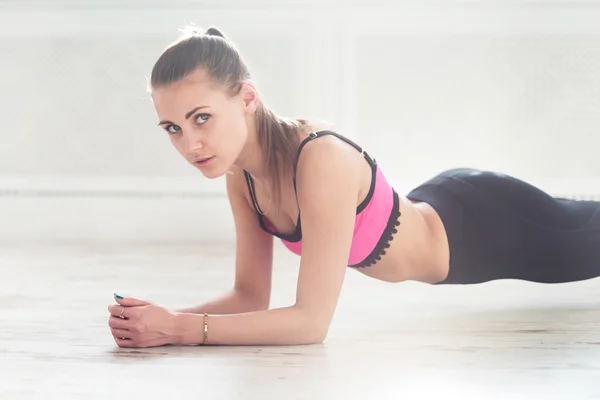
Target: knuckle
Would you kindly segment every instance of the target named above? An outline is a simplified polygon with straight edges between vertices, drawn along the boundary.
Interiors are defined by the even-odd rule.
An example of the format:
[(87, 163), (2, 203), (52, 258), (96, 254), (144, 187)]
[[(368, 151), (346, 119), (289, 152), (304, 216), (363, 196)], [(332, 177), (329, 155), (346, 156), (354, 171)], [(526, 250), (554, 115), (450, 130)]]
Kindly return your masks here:
[(120, 318), (114, 318), (114, 317), (109, 319), (109, 326), (112, 328), (118, 328), (122, 326), (122, 320), (118, 319)]

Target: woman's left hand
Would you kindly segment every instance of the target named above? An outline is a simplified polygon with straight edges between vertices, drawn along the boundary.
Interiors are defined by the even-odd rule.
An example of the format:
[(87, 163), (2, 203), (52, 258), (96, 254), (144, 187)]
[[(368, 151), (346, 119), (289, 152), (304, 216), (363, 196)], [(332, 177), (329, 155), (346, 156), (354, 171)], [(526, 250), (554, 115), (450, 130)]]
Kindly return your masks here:
[(118, 304), (109, 306), (108, 310), (110, 314), (109, 321), (109, 326), (115, 341), (119, 347), (134, 347), (138, 348), (162, 346), (176, 343), (176, 313), (146, 301), (128, 297), (121, 299), (115, 295), (115, 299)]

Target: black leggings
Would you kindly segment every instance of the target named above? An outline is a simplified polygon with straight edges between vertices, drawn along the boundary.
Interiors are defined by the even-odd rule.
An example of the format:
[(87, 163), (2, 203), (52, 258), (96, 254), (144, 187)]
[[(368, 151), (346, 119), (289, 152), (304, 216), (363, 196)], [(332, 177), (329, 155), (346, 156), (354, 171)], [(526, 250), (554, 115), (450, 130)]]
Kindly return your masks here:
[(407, 196), (411, 200), (427, 202), (438, 212), (444, 224), (448, 236), (450, 251), (450, 266), (448, 278), (438, 284), (474, 284), (499, 279), (516, 279), (544, 283), (555, 283), (579, 281), (600, 276), (600, 202), (575, 200), (553, 197), (534, 186), (513, 177), (493, 172), (464, 168), (447, 171), (434, 177), (411, 191)]

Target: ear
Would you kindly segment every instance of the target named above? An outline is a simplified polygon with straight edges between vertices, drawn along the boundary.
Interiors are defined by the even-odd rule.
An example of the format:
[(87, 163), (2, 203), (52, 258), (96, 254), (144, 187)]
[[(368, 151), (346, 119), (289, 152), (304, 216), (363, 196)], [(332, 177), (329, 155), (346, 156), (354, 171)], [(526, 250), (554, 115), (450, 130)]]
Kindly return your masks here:
[(241, 98), (243, 102), (243, 106), (245, 111), (253, 115), (259, 104), (259, 95), (255, 85), (252, 81), (247, 80), (242, 83), (242, 86), (240, 92)]

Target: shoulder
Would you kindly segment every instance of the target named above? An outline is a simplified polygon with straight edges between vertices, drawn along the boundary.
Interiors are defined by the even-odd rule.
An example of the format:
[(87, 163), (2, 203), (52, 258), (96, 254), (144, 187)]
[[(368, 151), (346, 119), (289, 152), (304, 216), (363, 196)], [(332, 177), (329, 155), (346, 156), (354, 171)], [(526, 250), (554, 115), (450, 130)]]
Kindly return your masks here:
[[(332, 196), (341, 195), (346, 196), (356, 194), (360, 189), (360, 174), (364, 161), (362, 154), (346, 142), (333, 135), (324, 135), (305, 142), (299, 154), (296, 169), (296, 182), (299, 202), (313, 202), (308, 199), (316, 199), (320, 197), (318, 193), (323, 193), (333, 200)], [(350, 198), (354, 202), (356, 198)]]
[(327, 173), (323, 169), (325, 166), (330, 171), (344, 175), (359, 171), (364, 161), (362, 154), (355, 148), (338, 137), (331, 134), (326, 134), (306, 141), (302, 144), (302, 148), (298, 155), (297, 164), (297, 175), (305, 175)]

